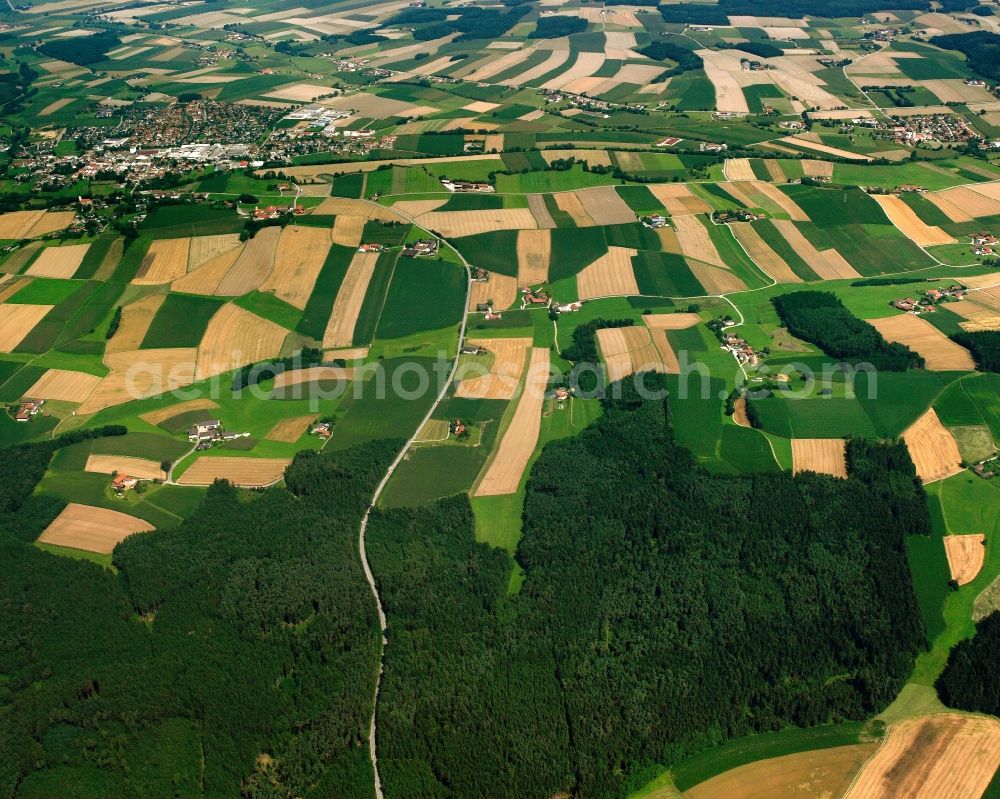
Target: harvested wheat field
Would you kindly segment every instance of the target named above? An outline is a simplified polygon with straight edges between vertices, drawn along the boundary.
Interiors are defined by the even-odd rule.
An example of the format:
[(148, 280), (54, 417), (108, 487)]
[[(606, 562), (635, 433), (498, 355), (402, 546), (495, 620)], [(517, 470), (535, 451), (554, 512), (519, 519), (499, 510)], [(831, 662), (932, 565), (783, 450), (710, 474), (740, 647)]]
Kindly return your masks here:
[(85, 401), (101, 382), (102, 378), (97, 376), (81, 372), (58, 369), (50, 369), (25, 392), (25, 396), (36, 399), (55, 400), (78, 403)]
[(489, 496), (509, 494), (516, 492), (539, 437), (542, 408), (549, 377), (549, 350), (542, 348), (532, 348), (525, 383), (509, 426), (504, 433), (497, 449), (475, 491), (475, 496)]
[(17, 211), (0, 214), (0, 239), (15, 240), (26, 238), (28, 232), (42, 217), (45, 211)]
[(151, 397), (173, 389), (190, 385), (195, 380), (195, 368), (198, 352), (197, 348), (165, 348), (105, 353), (105, 363), (112, 371), (100, 383), (77, 411), (82, 415), (136, 399)]
[(636, 325), (631, 327), (603, 328), (596, 331), (601, 353), (605, 362), (608, 381), (613, 382), (633, 374), (647, 371), (664, 372), (665, 368), (660, 355), (660, 350), (653, 341), (649, 329)]
[(242, 243), (239, 238), (239, 234), (220, 234), (216, 235), (191, 237), (188, 264), (188, 273), (228, 252), (242, 248)]
[(611, 246), (605, 254), (579, 272), (577, 276), (578, 295), (580, 300), (611, 296), (634, 296), (639, 294), (631, 258), (637, 254), (635, 249)]
[(38, 538), (38, 542), (48, 544), (73, 548), (104, 554), (110, 554), (118, 543), (133, 533), (154, 531), (154, 527), (144, 520), (113, 510), (75, 503), (69, 503)]
[(119, 326), (113, 337), (107, 341), (106, 352), (119, 352), (139, 349), (141, 344), (156, 313), (164, 301), (167, 295), (162, 293), (154, 293), (146, 296), (139, 300), (123, 307)]
[(128, 456), (97, 454), (90, 454), (83, 471), (96, 473), (126, 475), (145, 480), (163, 479), (166, 475), (161, 468), (159, 462), (144, 458)]
[(220, 307), (211, 320), (200, 343), (196, 374), (198, 380), (226, 372), (244, 365), (261, 361), (277, 356), (288, 333), (283, 327), (262, 318), (234, 304), (227, 304)]
[(885, 743), (863, 768), (859, 776), (846, 795), (847, 799), (964, 799), (982, 796), (1000, 764), (1000, 722), (996, 718), (952, 713), (938, 713), (909, 719), (890, 725)]
[(469, 211), (434, 211), (420, 216), (417, 221), (421, 227), (438, 233), (446, 238), (460, 237), (499, 230), (510, 230), (531, 229), (535, 227), (535, 220), (529, 208), (517, 208), (513, 209), (496, 209)]
[(4, 303), (0, 305), (0, 352), (12, 352), (41, 320), (54, 306), (46, 305), (23, 305)]
[(363, 231), (368, 218), (362, 216), (341, 214), (335, 217), (331, 236), (333, 243), (347, 247), (356, 248), (362, 243)]
[(217, 479), (227, 480), (237, 486), (250, 487), (257, 487), (269, 485), (282, 478), (285, 469), (291, 460), (283, 458), (270, 458), (203, 456), (194, 462), (176, 482), (183, 485), (209, 485)]
[(586, 213), (599, 225), (611, 225), (632, 223), (636, 221), (636, 214), (621, 198), (617, 193), (614, 186), (603, 186), (582, 190), (576, 193)]
[(784, 283), (795, 283), (802, 282), (801, 278), (794, 272), (784, 259), (773, 250), (760, 236), (750, 223), (730, 224), (730, 228), (737, 239), (757, 266), (776, 281)]
[(847, 478), (846, 458), (845, 454), (846, 442), (841, 439), (792, 439), (791, 444), (793, 463), (793, 474), (809, 471), (843, 478)]
[[(408, 217), (415, 217), (436, 210), (447, 203), (447, 198), (435, 198), (437, 199), (419, 200), (403, 200), (393, 203), (392, 208), (402, 214)], [(335, 235), (336, 237), (336, 218), (335, 220)], [(335, 238), (335, 243), (338, 243)]]
[(693, 274), (705, 290), (707, 295), (719, 295), (746, 290), (747, 286), (743, 281), (729, 270), (701, 262), (687, 257), (686, 261)]
[(955, 239), (939, 227), (928, 225), (898, 196), (874, 194), (870, 195), (882, 208), (891, 222), (906, 236), (922, 247), (955, 243)]
[(224, 277), (228, 274), (244, 250), (242, 246), (230, 249), (211, 259), (171, 284), (171, 290), (181, 292), (200, 294), (215, 294)]
[(800, 162), (802, 164), (804, 176), (818, 178), (832, 178), (834, 165), (833, 161), (822, 161), (807, 159)]
[(63, 212), (41, 211), (32, 210), (10, 212), (0, 214), (0, 239), (7, 239), (14, 240), (38, 237), (67, 227), (75, 218), (76, 214), (72, 211)]
[(922, 318), (909, 314), (900, 314), (893, 316), (868, 321), (889, 341), (904, 344), (924, 358), (926, 369), (933, 371), (972, 371), (976, 367), (971, 355), (967, 350), (951, 340), (938, 329)]
[(791, 221), (774, 219), (772, 223), (782, 236), (799, 256), (824, 280), (831, 279), (856, 278), (860, 276), (840, 254), (834, 249), (829, 249), (822, 252), (817, 250)]
[(468, 339), (467, 345), (484, 347), (493, 357), (487, 373), (483, 374), (480, 368), (460, 368), (456, 376), (458, 383), (455, 392), (455, 397), (493, 399), (511, 399), (515, 394), (525, 368), (528, 353), (532, 343), (531, 338), (497, 338), (481, 340)]
[(190, 243), (190, 238), (156, 240), (151, 243), (132, 282), (136, 285), (157, 285), (170, 282), (187, 274)]
[(694, 313), (663, 313), (659, 314), (643, 314), (643, 321), (649, 329), (651, 339), (659, 354), (665, 372), (671, 374), (680, 374), (680, 366), (677, 355), (673, 349), (666, 334), (668, 330), (686, 329), (694, 326), (700, 322), (699, 316)]
[(951, 576), (960, 585), (964, 585), (973, 581), (982, 568), (985, 557), (985, 536), (981, 534), (969, 534), (965, 535), (948, 535), (943, 538), (945, 550)]
[(770, 183), (755, 180), (747, 185), (753, 194), (762, 197), (761, 206), (768, 210), (768, 201), (782, 211), (788, 214), (790, 219), (794, 222), (811, 222), (810, 217), (792, 199), (778, 188)]
[(689, 215), (677, 217), (673, 220), (676, 228), (677, 236), (682, 252), (686, 256), (724, 268), (728, 268), (718, 251), (705, 226), (699, 217)]
[(684, 793), (684, 799), (833, 799), (842, 795), (868, 759), (877, 749), (877, 743), (868, 743), (813, 750), (757, 761), (729, 770), (695, 786)]
[(751, 181), (757, 179), (748, 158), (731, 158), (725, 160), (724, 167), (724, 174), (727, 180), (732, 181)]
[(685, 184), (663, 184), (648, 184), (647, 188), (672, 216), (678, 216), (705, 213), (711, 213), (712, 209), (705, 201), (693, 194)]
[(516, 283), (521, 286), (532, 286), (547, 282), (551, 250), (551, 235), (549, 230), (522, 230), (518, 232), (517, 245), (518, 273)]
[(570, 215), (577, 227), (588, 227), (593, 226), (597, 223), (590, 216), (584, 208), (578, 195), (574, 192), (564, 192), (552, 195), (555, 200), (557, 207), (564, 212)]
[(275, 377), (273, 388), (278, 389), (318, 381), (347, 381), (353, 379), (355, 369), (348, 367), (326, 366), (314, 366), (283, 372)]
[(27, 275), (57, 278), (72, 278), (82, 262), (85, 255), (90, 246), (88, 243), (55, 247), (47, 247), (43, 249), (34, 262), (26, 271)]
[(272, 271), (260, 287), (260, 291), (273, 293), (279, 298), (300, 309), (304, 309), (331, 247), (331, 235), (329, 230), (323, 228), (289, 225), (282, 230), (274, 260)]
[(953, 221), (970, 221), (975, 218), (998, 215), (1000, 211), (1000, 201), (970, 187), (964, 186), (959, 186), (935, 193), (927, 193), (925, 196), (934, 203)]
[(943, 426), (933, 407), (915, 421), (902, 435), (920, 478), (925, 483), (934, 482), (962, 471), (962, 458), (957, 442), (949, 430)]
[(353, 258), (338, 292), (324, 336), (323, 348), (349, 347), (352, 343), (358, 316), (362, 307), (374, 269), (379, 257), (379, 253), (358, 253)]
[(741, 396), (734, 402), (734, 408), (733, 419), (736, 424), (742, 427), (749, 428), (752, 426), (748, 416), (745, 396)]
[(530, 194), (526, 196), (529, 208), (538, 228), (547, 229), (555, 228), (556, 224), (551, 215), (545, 203), (545, 196), (540, 194)]
[(141, 414), (139, 418), (152, 425), (158, 425), (162, 422), (181, 414), (196, 410), (210, 410), (218, 407), (217, 403), (207, 398), (202, 398), (182, 402), (163, 408)]
[(487, 281), (472, 281), (471, 286), (468, 310), (472, 311), (476, 310), (478, 304), (492, 302), (495, 310), (504, 310), (510, 308), (515, 302), (518, 296), (518, 282), (516, 278), (494, 272), (491, 272)]
[[(381, 206), (372, 202), (349, 198), (327, 197), (313, 211), (314, 215), (339, 215), (360, 216), (366, 219), (378, 219), (384, 221), (395, 221), (402, 222), (411, 221), (389, 207)], [(376, 162), (376, 161), (367, 162), (362, 165), (374, 169), (379, 163), (406, 164), (407, 159), (396, 159), (391, 161)], [(321, 165), (319, 172), (324, 173), (329, 173), (333, 171), (332, 165)], [(487, 155), (482, 158), (494, 158), (496, 157)], [(445, 160), (469, 160), (461, 158)]]
[(289, 443), (294, 443), (305, 433), (309, 426), (315, 419), (315, 415), (302, 416), (284, 419), (275, 424), (265, 436), (265, 440)]
[(281, 227), (271, 226), (262, 229), (246, 243), (232, 267), (219, 283), (214, 293), (226, 296), (237, 296), (245, 294), (259, 287), (271, 272), (274, 262), (274, 257), (282, 231)]

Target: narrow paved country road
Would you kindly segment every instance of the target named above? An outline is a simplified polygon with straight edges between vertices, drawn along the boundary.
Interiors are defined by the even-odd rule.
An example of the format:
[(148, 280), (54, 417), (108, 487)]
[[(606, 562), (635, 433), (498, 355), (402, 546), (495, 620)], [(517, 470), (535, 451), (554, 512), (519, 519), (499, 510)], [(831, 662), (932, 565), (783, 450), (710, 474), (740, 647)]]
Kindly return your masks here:
[[(358, 548), (365, 577), (375, 600), (381, 632), (380, 657), (374, 692), (372, 713), (369, 730), (369, 750), (374, 773), (376, 799), (384, 799), (377, 759), (377, 709), (384, 666), (385, 649), (388, 643), (386, 618), (383, 606), (367, 555), (365, 538), (370, 515), (385, 487), (396, 469), (405, 457), (420, 431), (431, 417), (444, 397), (456, 373), (459, 361), (461, 345), (465, 338), (468, 316), (467, 311), (471, 288), (471, 267), (465, 257), (443, 237), (437, 236), (443, 245), (449, 246), (457, 254), (466, 270), (467, 280), (462, 320), (455, 357), (447, 378), (443, 383), (435, 400), (399, 453), (376, 488), (369, 506), (360, 524)], [(418, 227), (421, 226), (410, 216), (394, 209), (395, 213), (402, 216)], [(364, 200), (369, 204), (381, 209), (383, 207), (371, 201)]]

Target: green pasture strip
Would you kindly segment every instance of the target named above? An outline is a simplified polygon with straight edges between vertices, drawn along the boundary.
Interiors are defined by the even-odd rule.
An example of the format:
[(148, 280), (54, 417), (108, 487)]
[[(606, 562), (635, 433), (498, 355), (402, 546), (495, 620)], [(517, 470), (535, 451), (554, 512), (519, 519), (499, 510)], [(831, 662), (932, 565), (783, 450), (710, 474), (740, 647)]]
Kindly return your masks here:
[(294, 330), (317, 341), (322, 341), (338, 292), (355, 253), (355, 249), (334, 244), (329, 251), (301, 317)]
[(808, 264), (790, 245), (769, 219), (763, 219), (753, 223), (754, 230), (775, 253), (784, 260), (796, 275), (806, 281), (818, 281), (819, 277)]
[(373, 340), (386, 299), (386, 297), (398, 255), (396, 251), (387, 251), (380, 254), (374, 268), (364, 301), (359, 313), (353, 335), (353, 342), (355, 346), (366, 346)]
[(187, 347), (198, 347), (211, 319), (226, 301), (222, 298), (185, 294), (168, 294), (156, 313), (140, 345), (141, 349)]
[(302, 318), (303, 311), (270, 293), (264, 293), (254, 290), (235, 299), (233, 303), (260, 317), (273, 322), (289, 330), (295, 330)]
[(675, 297), (695, 297), (704, 295), (707, 291), (696, 278), (684, 257), (673, 253), (642, 251), (632, 258), (633, 269), (640, 293), (644, 295)]

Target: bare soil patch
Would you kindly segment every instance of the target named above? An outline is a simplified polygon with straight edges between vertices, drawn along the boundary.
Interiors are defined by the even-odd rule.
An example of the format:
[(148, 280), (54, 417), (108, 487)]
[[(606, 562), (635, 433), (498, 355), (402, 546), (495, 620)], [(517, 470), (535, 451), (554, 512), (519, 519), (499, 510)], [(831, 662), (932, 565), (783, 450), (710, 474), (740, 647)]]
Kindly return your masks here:
[(842, 478), (847, 478), (846, 458), (845, 456), (846, 444), (843, 439), (792, 439), (793, 474), (810, 471)]
[(24, 274), (35, 276), (41, 276), (57, 278), (72, 278), (79, 267), (90, 246), (88, 243), (44, 248), (37, 258)]
[(925, 359), (925, 368), (934, 371), (973, 371), (975, 367), (971, 354), (967, 350), (951, 340), (935, 327), (922, 318), (909, 314), (898, 315), (869, 321), (887, 340), (901, 343), (911, 348)]
[(495, 455), (490, 462), (475, 492), (475, 496), (487, 496), (509, 494), (517, 491), (523, 474), (538, 441), (542, 408), (549, 375), (549, 350), (542, 348), (532, 348), (525, 383), (512, 419), (500, 442)]
[(983, 795), (1000, 763), (1000, 721), (994, 718), (953, 713), (940, 713), (908, 719), (889, 726), (887, 741), (868, 762), (846, 795), (850, 799), (965, 799)]
[(220, 456), (203, 456), (194, 462), (176, 482), (185, 485), (209, 485), (217, 479), (227, 480), (235, 485), (245, 487), (258, 487), (272, 484), (281, 478), (290, 460), (285, 458), (228, 457)]
[(38, 399), (55, 400), (77, 403), (82, 403), (96, 388), (100, 383), (102, 378), (97, 376), (81, 372), (58, 369), (50, 369), (29, 388), (25, 396)]
[(949, 535), (944, 537), (944, 545), (951, 576), (960, 585), (964, 585), (974, 580), (982, 568), (985, 557), (985, 536), (981, 534), (970, 534), (966, 535)]
[(146, 521), (117, 511), (70, 502), (38, 538), (38, 542), (84, 550), (104, 554), (110, 554), (118, 543), (134, 533), (154, 531), (154, 527)]
[(924, 483), (934, 482), (962, 471), (961, 463), (962, 459), (957, 442), (949, 430), (942, 425), (935, 411), (932, 407), (902, 434), (915, 466), (918, 475)]
[(610, 296), (634, 296), (639, 294), (631, 258), (637, 254), (635, 249), (611, 246), (606, 253), (582, 270), (577, 276), (578, 297), (582, 300)]

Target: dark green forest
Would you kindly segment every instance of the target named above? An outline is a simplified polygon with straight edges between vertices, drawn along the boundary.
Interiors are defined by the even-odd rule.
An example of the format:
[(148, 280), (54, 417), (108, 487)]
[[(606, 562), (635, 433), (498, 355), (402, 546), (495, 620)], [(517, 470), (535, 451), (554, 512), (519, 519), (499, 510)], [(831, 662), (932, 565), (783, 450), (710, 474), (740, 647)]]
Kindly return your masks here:
[(869, 363), (877, 369), (889, 371), (904, 371), (908, 368), (923, 367), (923, 359), (903, 344), (887, 342), (875, 327), (853, 315), (834, 293), (819, 291), (797, 291), (774, 297), (772, 301), (781, 320), (792, 335), (815, 344), (831, 357), (852, 363)]
[(519, 594), (508, 596), (509, 556), (474, 540), (472, 512), (464, 495), (425, 508), (378, 511), (369, 525), (369, 550), (390, 624), (379, 713), (380, 770), (387, 793), (394, 797), (549, 797), (562, 791), (584, 796), (622, 796), (674, 761), (730, 738), (787, 727), (869, 717), (893, 700), (926, 641), (905, 556), (905, 533), (929, 530), (926, 505), (904, 446), (850, 443), (851, 479), (843, 480), (812, 474), (709, 475), (672, 437), (666, 403), (640, 400), (630, 381), (619, 399), (606, 399), (602, 418), (576, 437), (548, 444), (530, 473), (517, 560), (527, 575)]
[(951, 649), (946, 667), (935, 685), (943, 702), (949, 707), (969, 711), (1000, 715), (1000, 672), (997, 668), (997, 658), (1000, 651), (1000, 613), (994, 612), (976, 625), (976, 633), (972, 638), (961, 641)]
[(241, 493), (226, 483), (215, 483), (197, 511), (177, 528), (125, 539), (113, 553), (117, 574), (91, 563), (47, 554), (29, 544), (59, 509), (41, 506), (29, 495), (53, 452), (52, 442), (22, 446), (0, 464), (0, 608), (0, 795), (23, 797), (166, 797), (170, 796), (287, 797), (369, 797), (374, 789), (366, 739), (379, 651), (378, 621), (357, 555), (357, 525), (400, 442), (384, 441), (336, 454), (300, 453), (287, 472), (288, 489)]
[(966, 332), (962, 331), (951, 337), (955, 342), (968, 349), (974, 358), (977, 369), (983, 371), (1000, 372), (1000, 331), (988, 331)]

